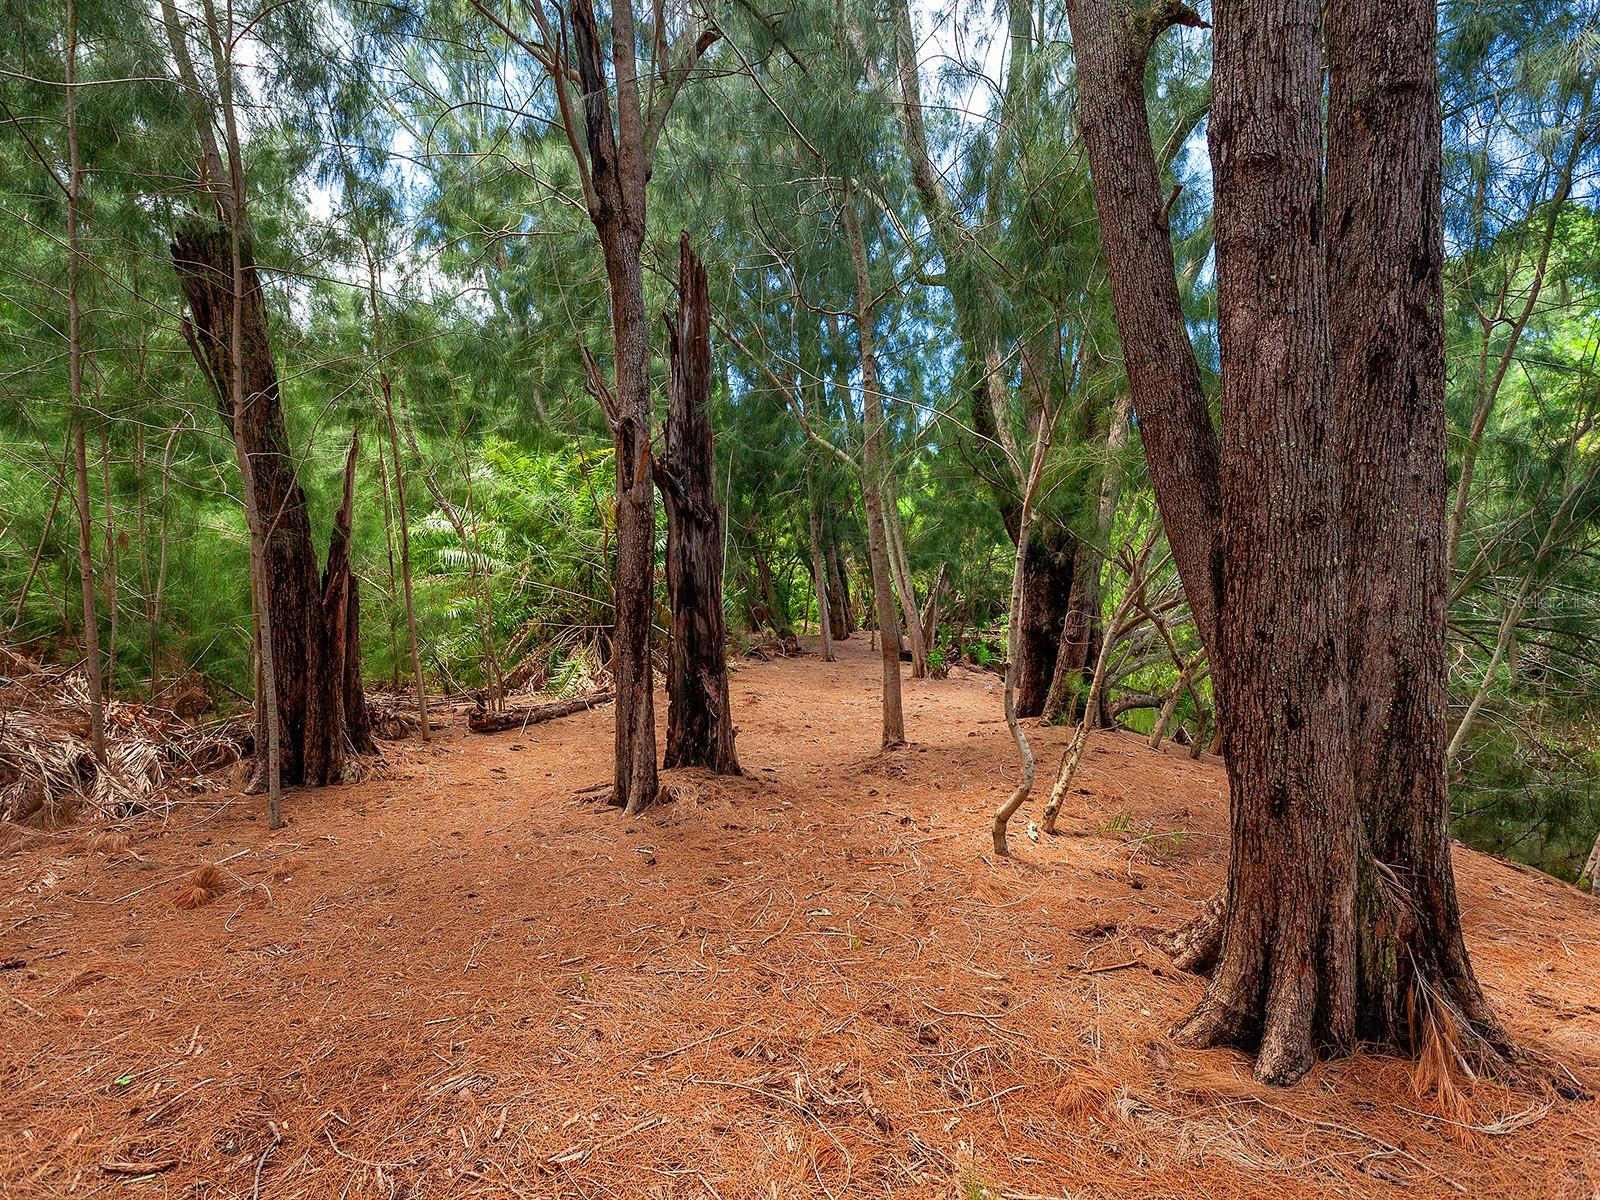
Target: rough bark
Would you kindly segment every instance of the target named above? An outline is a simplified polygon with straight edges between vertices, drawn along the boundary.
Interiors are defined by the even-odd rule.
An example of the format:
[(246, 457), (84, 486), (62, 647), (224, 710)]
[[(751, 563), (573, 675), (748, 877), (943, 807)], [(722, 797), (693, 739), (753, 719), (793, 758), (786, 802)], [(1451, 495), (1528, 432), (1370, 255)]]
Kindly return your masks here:
[(1355, 921), (1358, 827), (1350, 771), (1347, 632), (1338, 431), (1330, 395), (1321, 219), (1321, 67), (1318, 0), (1260, 0), (1217, 9), (1210, 146), (1215, 173), (1220, 345), (1222, 352), (1221, 552), (1221, 689), (1232, 817), (1228, 904), (1221, 955), (1203, 999), (1178, 1033), (1190, 1045), (1232, 1044), (1258, 1048), (1256, 1075), (1265, 1082), (1291, 1082), (1309, 1067), (1317, 1044), (1348, 1049), (1356, 1035), (1357, 975)]
[[(642, 263), (648, 166), (641, 111), (631, 2), (613, 5), (609, 72), (591, 2), (578, 0), (571, 6), (573, 50), (581, 88), (590, 216), (602, 248), (610, 300), (614, 381), (610, 417), (613, 429), (617, 494), (616, 511), (615, 615), (611, 664), (616, 690), (614, 803), (632, 815), (655, 801), (658, 790), (650, 648), (653, 606), (655, 516), (650, 449), (651, 418), (648, 328), (643, 294)], [(616, 89), (616, 124), (613, 128), (611, 96)]]
[[(1449, 578), (1446, 557), (1445, 391), (1441, 136), (1435, 44), (1436, 0), (1331, 0), (1325, 17), (1329, 95), (1326, 183), (1327, 271), (1335, 407), (1341, 435), (1353, 765), (1356, 799), (1364, 818), (1365, 850), (1379, 866), (1367, 869), (1357, 915), (1360, 964), (1357, 1037), (1416, 1049), (1420, 1012), (1462, 1036), (1504, 1048), (1508, 1043), (1476, 980), (1464, 943), (1448, 838), (1446, 612)], [(1371, 886), (1375, 869), (1390, 887)], [(1392, 890), (1403, 894), (1398, 918)]]
[(671, 376), (663, 462), (656, 467), (667, 515), (666, 577), (672, 617), (668, 673), (669, 709), (664, 766), (704, 767), (719, 774), (739, 775), (729, 701), (722, 580), (723, 512), (714, 495), (713, 447), (710, 420), (711, 365), (707, 274), (684, 234), (680, 242), (679, 303), (670, 338)]
[[(355, 746), (371, 745), (358, 729), (365, 702), (359, 683), (359, 643), (347, 609), (337, 612), (325, 606), (306, 501), (290, 456), (262, 289), (247, 241), (240, 240), (241, 295), (234, 302), (231, 236), (226, 226), (191, 219), (177, 230), (170, 250), (188, 309), (184, 329), (194, 356), (212, 384), (224, 427), (232, 434), (260, 527), (264, 620), (270, 622), (275, 671), (274, 688), (281, 748), (280, 779), (284, 786), (329, 784), (341, 778), (347, 736)], [(257, 786), (265, 785), (266, 705), (257, 714)], [(330, 625), (341, 626), (339, 654), (330, 652)], [(243, 404), (236, 407), (231, 381), (238, 374)], [(354, 585), (338, 594), (348, 603)]]
[(1072, 599), (1077, 545), (1069, 529), (1057, 522), (1036, 520), (1025, 561), (1020, 619), (1020, 634), (1016, 641), (1016, 708), (1018, 717), (1034, 717), (1042, 714), (1056, 668), (1057, 655), (1062, 646), (1064, 625)]
[(1142, 7), (1115, 0), (1067, 0), (1079, 81), (1080, 110), (1103, 248), (1131, 395), (1163, 524), (1204, 646), (1213, 651), (1217, 640), (1220, 499), (1217, 439), (1184, 319), (1174, 271), (1172, 246), (1145, 102), (1145, 67), (1152, 38), (1174, 23), (1200, 24), (1196, 14), (1176, 2)]

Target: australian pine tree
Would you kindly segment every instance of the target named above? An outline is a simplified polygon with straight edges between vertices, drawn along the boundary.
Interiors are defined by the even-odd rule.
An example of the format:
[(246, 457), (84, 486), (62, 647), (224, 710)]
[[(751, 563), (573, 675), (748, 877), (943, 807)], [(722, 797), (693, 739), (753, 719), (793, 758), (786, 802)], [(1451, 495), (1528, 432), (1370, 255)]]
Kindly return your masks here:
[[(1439, 112), (1434, 74), (1434, 0), (1320, 5), (1303, 0), (1217, 6), (1210, 141), (1215, 179), (1222, 384), (1221, 439), (1211, 425), (1171, 281), (1170, 244), (1144, 109), (1144, 65), (1154, 36), (1201, 19), (1179, 3), (1138, 9), (1099, 0), (1071, 0), (1097, 207), (1132, 393), (1163, 519), (1214, 668), (1232, 796), (1232, 840), (1227, 890), (1181, 938), (1180, 963), (1214, 970), (1200, 1005), (1177, 1031), (1191, 1045), (1231, 1044), (1257, 1050), (1257, 1076), (1280, 1084), (1300, 1077), (1320, 1050), (1343, 1052), (1362, 1041), (1414, 1050), (1431, 1037), (1492, 1059), (1513, 1049), (1481, 995), (1464, 948), (1448, 845), (1444, 749), (1444, 463)], [(1330, 98), (1324, 175), (1322, 50), (1326, 39)]]
[[(616, 549), (611, 670), (615, 681), (615, 772), (611, 802), (633, 815), (655, 801), (658, 789), (650, 654), (654, 587), (655, 512), (651, 444), (650, 331), (643, 294), (647, 190), (656, 149), (674, 99), (705, 50), (717, 40), (710, 24), (657, 5), (649, 42), (654, 51), (642, 85), (638, 27), (630, 2), (611, 5), (608, 35), (602, 35), (591, 0), (572, 0), (548, 14), (542, 5), (528, 6), (537, 29), (529, 35), (518, 32), (482, 0), (472, 0), (475, 8), (540, 66), (552, 84), (560, 123), (577, 167), (586, 208), (601, 247), (610, 302), (613, 377), (609, 385), (592, 362), (589, 386), (606, 407), (614, 438), (616, 483)], [(669, 46), (668, 17), (683, 26)]]

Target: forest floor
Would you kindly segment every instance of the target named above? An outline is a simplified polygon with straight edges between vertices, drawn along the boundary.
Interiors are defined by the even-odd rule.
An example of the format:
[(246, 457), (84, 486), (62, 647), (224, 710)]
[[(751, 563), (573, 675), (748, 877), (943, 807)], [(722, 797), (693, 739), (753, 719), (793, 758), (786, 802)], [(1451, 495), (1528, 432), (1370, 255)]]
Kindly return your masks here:
[[(1479, 1083), (1460, 1099), (1418, 1092), (1413, 1063), (1367, 1055), (1321, 1064), (1290, 1090), (1257, 1087), (1244, 1055), (1176, 1048), (1166, 1033), (1200, 996), (1201, 980), (1179, 973), (1144, 938), (1177, 923), (1224, 878), (1226, 816), (1221, 765), (1120, 732), (1096, 736), (1056, 839), (1029, 840), (1026, 809), (1014, 824), (1014, 861), (990, 854), (987, 821), (1015, 773), (994, 675), (906, 682), (908, 750), (880, 756), (876, 657), (860, 637), (842, 645), (841, 660), (740, 661), (731, 686), (745, 778), (668, 773), (678, 799), (632, 821), (598, 801), (612, 754), (608, 708), (488, 738), (465, 733), (459, 714), (434, 744), (390, 743), (381, 769), (361, 784), (286, 796), (287, 828), (269, 834), (259, 798), (202, 797), (135, 835), (131, 854), (97, 855), (70, 838), (0, 858), (0, 1191), (12, 1200), (43, 1196), (344, 1197), (927, 1197), (1594, 1196), (1600, 1193), (1600, 1105)], [(1470, 946), (1489, 994), (1514, 1035), (1592, 1084), (1600, 1077), (1600, 903), (1551, 878), (1462, 849), (1456, 851)], [(223, 893), (199, 908), (174, 904), (204, 864), (217, 864)], [(1033, 731), (1046, 789), (1067, 730)]]

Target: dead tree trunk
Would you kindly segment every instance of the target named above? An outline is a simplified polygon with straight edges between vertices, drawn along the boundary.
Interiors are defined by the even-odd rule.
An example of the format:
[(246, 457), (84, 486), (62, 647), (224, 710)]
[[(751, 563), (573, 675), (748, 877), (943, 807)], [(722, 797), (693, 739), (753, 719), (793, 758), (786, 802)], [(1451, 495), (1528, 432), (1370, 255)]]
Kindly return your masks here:
[(713, 445), (710, 417), (711, 365), (707, 274), (684, 234), (680, 242), (679, 305), (670, 338), (671, 376), (663, 461), (656, 463), (655, 476), (661, 487), (667, 515), (666, 576), (672, 615), (668, 673), (669, 709), (664, 766), (704, 767), (718, 774), (740, 775), (730, 710), (726, 658), (726, 634), (722, 590), (722, 535), (724, 516), (714, 494)]
[[(346, 614), (341, 655), (330, 655), (328, 619), (306, 502), (290, 455), (261, 284), (247, 244), (240, 249), (243, 290), (235, 306), (230, 234), (226, 226), (197, 220), (186, 221), (175, 234), (171, 249), (177, 276), (189, 310), (183, 326), (192, 352), (213, 386), (224, 427), (233, 434), (260, 521), (265, 589), (263, 619), (270, 622), (281, 749), (280, 779), (283, 784), (320, 786), (340, 780), (347, 738), (358, 747), (371, 744), (370, 735), (350, 726), (349, 718), (366, 710), (357, 673), (353, 688), (346, 674), (352, 657), (359, 662), (359, 646)], [(257, 713), (257, 771), (253, 786), (266, 786), (265, 711)], [(236, 413), (231, 382), (238, 369), (244, 403)]]

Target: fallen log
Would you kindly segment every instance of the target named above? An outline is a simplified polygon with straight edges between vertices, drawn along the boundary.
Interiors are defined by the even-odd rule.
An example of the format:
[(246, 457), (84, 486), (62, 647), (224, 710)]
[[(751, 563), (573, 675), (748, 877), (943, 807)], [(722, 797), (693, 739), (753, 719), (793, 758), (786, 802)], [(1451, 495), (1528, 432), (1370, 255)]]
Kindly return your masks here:
[(568, 700), (533, 706), (515, 707), (493, 712), (480, 705), (469, 712), (467, 719), (469, 730), (474, 733), (487, 734), (523, 729), (528, 726), (588, 710), (613, 700), (615, 694), (609, 690), (589, 694)]

